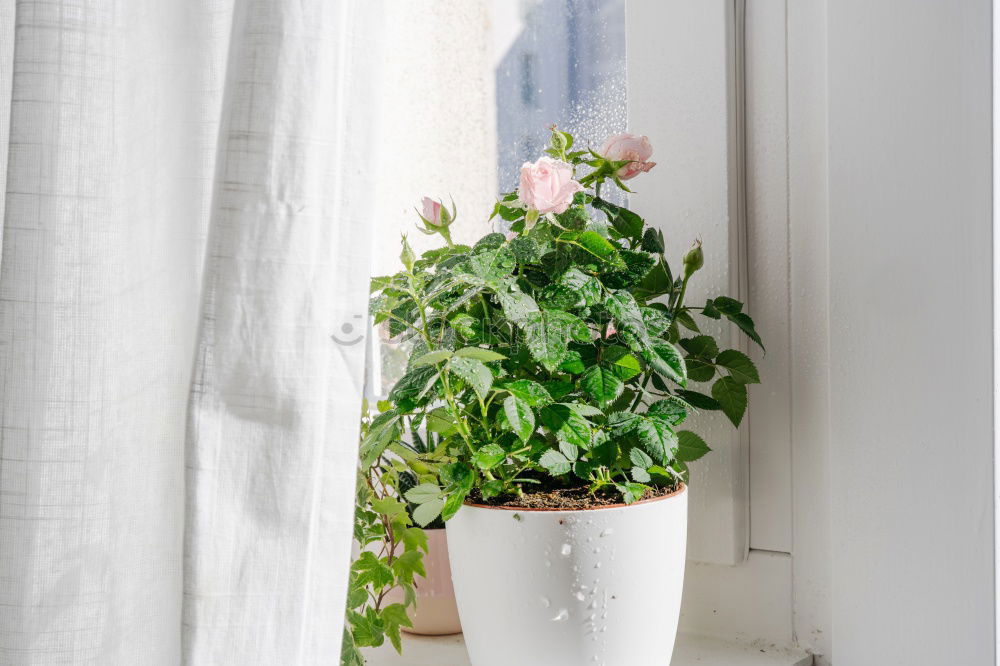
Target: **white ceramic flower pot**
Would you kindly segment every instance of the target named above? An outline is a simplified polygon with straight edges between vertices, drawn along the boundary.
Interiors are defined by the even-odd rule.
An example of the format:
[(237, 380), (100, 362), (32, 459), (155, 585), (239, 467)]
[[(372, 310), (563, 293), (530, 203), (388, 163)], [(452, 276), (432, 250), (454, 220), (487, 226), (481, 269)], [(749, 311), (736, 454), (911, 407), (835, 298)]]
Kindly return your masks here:
[(587, 510), (533, 510), (464, 506), (448, 524), (447, 535), (458, 607), (472, 666), (669, 666), (678, 624), (685, 565), (687, 518), (687, 490), (683, 488), (672, 495), (635, 504)]

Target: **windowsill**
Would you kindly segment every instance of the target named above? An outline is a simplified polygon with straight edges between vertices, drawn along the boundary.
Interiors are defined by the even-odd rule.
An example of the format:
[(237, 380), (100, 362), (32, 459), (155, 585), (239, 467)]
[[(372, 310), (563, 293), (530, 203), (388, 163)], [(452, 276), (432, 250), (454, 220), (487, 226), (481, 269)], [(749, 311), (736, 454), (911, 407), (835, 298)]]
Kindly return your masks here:
[[(733, 642), (691, 634), (678, 635), (677, 645), (671, 666), (807, 666), (812, 663), (812, 657), (801, 650), (756, 642), (750, 643)], [(387, 644), (368, 653), (367, 666), (470, 666), (461, 635), (441, 637), (404, 636), (404, 655), (400, 656)]]

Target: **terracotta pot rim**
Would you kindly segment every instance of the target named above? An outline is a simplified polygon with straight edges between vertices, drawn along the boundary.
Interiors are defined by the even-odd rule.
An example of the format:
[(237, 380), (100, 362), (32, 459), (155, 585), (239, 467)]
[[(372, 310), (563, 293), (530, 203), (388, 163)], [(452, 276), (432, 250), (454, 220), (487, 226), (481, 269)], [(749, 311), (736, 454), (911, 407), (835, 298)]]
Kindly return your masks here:
[(462, 506), (493, 510), (500, 510), (518, 512), (571, 513), (586, 512), (626, 508), (668, 500), (684, 493), (687, 489), (686, 484), (682, 483), (678, 489), (669, 494), (628, 504), (623, 503), (571, 509), (565, 508), (527, 507), (495, 506), (466, 502)]

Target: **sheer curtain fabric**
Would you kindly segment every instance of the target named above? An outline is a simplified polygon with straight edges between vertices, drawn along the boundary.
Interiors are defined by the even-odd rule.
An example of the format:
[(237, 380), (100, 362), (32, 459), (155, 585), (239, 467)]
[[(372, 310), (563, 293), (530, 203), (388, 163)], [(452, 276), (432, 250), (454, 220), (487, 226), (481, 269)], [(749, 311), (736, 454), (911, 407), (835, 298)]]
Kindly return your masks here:
[(101, 666), (328, 664), (337, 663), (350, 544), (355, 452), (365, 344), (344, 344), (364, 334), (370, 238), (362, 182), (377, 71), (371, 26), (379, 3), (354, 1), (212, 0), (5, 0), (0, 5), (0, 212), (3, 218), (0, 299), (0, 665), (91, 664)]

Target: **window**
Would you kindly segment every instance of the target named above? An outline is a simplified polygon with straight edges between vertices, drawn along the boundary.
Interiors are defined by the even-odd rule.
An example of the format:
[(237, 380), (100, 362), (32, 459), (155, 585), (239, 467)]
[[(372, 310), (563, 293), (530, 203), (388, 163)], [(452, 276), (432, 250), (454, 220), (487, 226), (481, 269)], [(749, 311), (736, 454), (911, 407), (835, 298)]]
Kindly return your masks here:
[[(402, 4), (386, 18), (385, 38), (397, 51), (390, 55), (383, 87), (392, 97), (383, 97), (380, 146), (382, 162), (395, 167), (377, 189), (376, 220), (379, 227), (373, 270), (375, 276), (398, 271), (399, 233), (406, 233), (416, 252), (432, 248), (441, 240), (414, 232), (415, 208), (423, 196), (456, 201), (459, 219), (453, 230), (456, 242), (472, 242), (490, 230), (486, 219), (498, 193), (515, 189), (520, 166), (541, 156), (553, 123), (575, 134), (580, 145), (597, 148), (607, 135), (626, 129), (625, 0), (492, 0), (484, 10), (477, 9), (478, 3), (457, 3), (447, 11), (427, 13)], [(381, 397), (403, 373), (409, 354), (408, 343), (391, 341), (384, 329), (371, 352), (368, 397)]]

